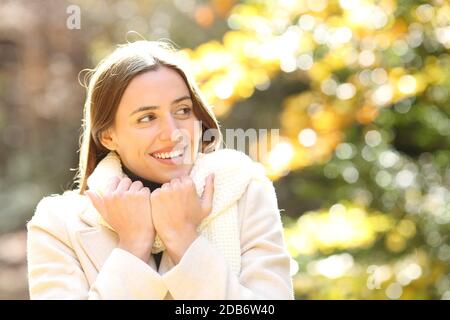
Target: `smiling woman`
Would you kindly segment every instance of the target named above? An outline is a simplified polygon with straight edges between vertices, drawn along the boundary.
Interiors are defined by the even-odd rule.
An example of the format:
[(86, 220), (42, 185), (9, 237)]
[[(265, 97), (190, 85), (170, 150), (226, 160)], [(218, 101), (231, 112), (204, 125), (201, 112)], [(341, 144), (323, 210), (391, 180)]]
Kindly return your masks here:
[[(142, 177), (162, 183), (182, 174), (186, 174), (189, 169), (189, 164), (178, 167), (161, 167), (162, 164), (170, 164), (170, 161), (162, 162), (148, 156), (157, 153), (167, 153), (175, 148), (174, 135), (181, 135), (189, 141), (183, 141), (192, 153), (184, 156), (194, 157), (199, 148), (200, 132), (193, 132), (200, 123), (202, 132), (208, 129), (219, 129), (218, 123), (211, 109), (203, 98), (195, 83), (184, 69), (180, 59), (167, 43), (161, 42), (138, 41), (120, 47), (98, 65), (96, 69), (87, 71), (89, 83), (85, 108), (85, 123), (80, 156), (79, 177), (80, 192), (85, 192), (87, 179), (100, 160), (113, 149), (119, 154), (123, 163)], [(221, 140), (221, 135), (215, 135), (210, 143), (204, 142), (200, 151), (207, 152), (217, 149)], [(194, 162), (188, 159), (182, 162)]]
[[(32, 219), (28, 224), (28, 276), (31, 299), (293, 299), (290, 272), (290, 257), (286, 249), (275, 189), (260, 167), (242, 152), (222, 148), (218, 122), (191, 77), (179, 61), (176, 51), (163, 42), (138, 41), (121, 46), (89, 72), (80, 154), (79, 170), (76, 179), (79, 188), (41, 200)], [(211, 140), (203, 139), (207, 130), (216, 130)]]

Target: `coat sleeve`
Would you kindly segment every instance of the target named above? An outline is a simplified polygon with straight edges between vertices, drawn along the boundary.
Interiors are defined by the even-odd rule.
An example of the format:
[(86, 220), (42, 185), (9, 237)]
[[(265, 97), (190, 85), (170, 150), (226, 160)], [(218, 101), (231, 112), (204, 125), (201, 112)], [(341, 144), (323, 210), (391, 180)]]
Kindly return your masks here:
[(241, 228), (241, 271), (239, 277), (234, 274), (225, 259), (209, 242), (204, 236), (199, 235), (187, 250), (179, 263), (162, 276), (171, 295), (176, 299), (275, 299), (291, 300), (294, 298), (292, 280), (290, 273), (290, 256), (286, 248), (283, 235), (283, 228), (279, 212), (275, 190), (270, 180), (253, 179), (240, 201), (242, 223)]
[(93, 284), (90, 287), (81, 265), (72, 247), (63, 218), (57, 213), (55, 207), (65, 210), (55, 203), (59, 200), (49, 198), (42, 199), (38, 205), (34, 217), (27, 225), (27, 256), (29, 293), (31, 299), (90, 299), (94, 300), (103, 299), (163, 299), (167, 293), (167, 289), (164, 284), (160, 275), (144, 262), (127, 251), (117, 248), (113, 250), (103, 265)]

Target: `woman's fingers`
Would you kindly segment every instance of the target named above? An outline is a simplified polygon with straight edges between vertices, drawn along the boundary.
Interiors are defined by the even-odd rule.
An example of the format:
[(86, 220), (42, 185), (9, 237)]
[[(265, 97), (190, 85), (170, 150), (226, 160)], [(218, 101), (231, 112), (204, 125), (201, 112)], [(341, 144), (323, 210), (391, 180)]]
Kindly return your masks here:
[(106, 188), (106, 193), (111, 193), (115, 191), (118, 185), (121, 180), (119, 177), (115, 176), (114, 177), (110, 179)]
[(141, 190), (143, 187), (143, 183), (141, 181), (137, 180), (138, 181), (134, 181), (129, 188), (128, 191), (132, 192), (136, 192)]
[(181, 184), (180, 179), (176, 178), (174, 180), (173, 178), (170, 182), (171, 187), (172, 187), (177, 190), (179, 187), (180, 189)]
[(144, 187), (140, 189), (139, 192), (140, 193), (150, 196), (151, 193), (149, 188), (148, 187)]
[(159, 188), (162, 190), (166, 190), (170, 189), (170, 183), (165, 183)]
[(130, 178), (126, 177), (122, 179), (121, 180), (118, 185), (116, 190), (114, 191), (118, 193), (123, 193), (129, 189), (132, 182)]

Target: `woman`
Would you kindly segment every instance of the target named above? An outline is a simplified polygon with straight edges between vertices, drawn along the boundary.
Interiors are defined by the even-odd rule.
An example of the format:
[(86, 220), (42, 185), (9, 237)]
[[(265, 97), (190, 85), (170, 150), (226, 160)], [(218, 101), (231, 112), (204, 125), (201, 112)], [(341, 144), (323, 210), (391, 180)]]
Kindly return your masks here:
[(28, 225), (27, 255), (30, 298), (35, 299), (293, 299), (290, 271), (290, 257), (285, 246), (275, 191), (271, 182), (253, 161), (242, 152), (220, 148), (221, 139), (218, 123), (194, 82), (182, 66), (175, 51), (162, 42), (137, 41), (119, 47), (91, 72), (86, 99), (78, 176), (78, 189), (42, 199)]

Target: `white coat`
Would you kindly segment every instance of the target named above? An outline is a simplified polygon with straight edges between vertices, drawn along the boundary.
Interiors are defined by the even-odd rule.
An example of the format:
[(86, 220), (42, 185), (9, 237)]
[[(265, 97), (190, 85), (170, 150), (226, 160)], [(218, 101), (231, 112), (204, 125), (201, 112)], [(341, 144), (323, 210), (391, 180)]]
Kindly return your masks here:
[(60, 195), (45, 197), (38, 205), (34, 216), (28, 224), (27, 253), (30, 299), (223, 299), (294, 299), (290, 266), (291, 258), (286, 248), (276, 195), (270, 180), (258, 179), (251, 179), (237, 203), (240, 251), (240, 271), (238, 275), (233, 272), (228, 261), (210, 242), (206, 237), (200, 234), (187, 250), (179, 263), (175, 265), (165, 250), (158, 270), (152, 255), (146, 263), (127, 251), (117, 248), (118, 240), (117, 234), (99, 222), (98, 214), (86, 196), (71, 191)]

